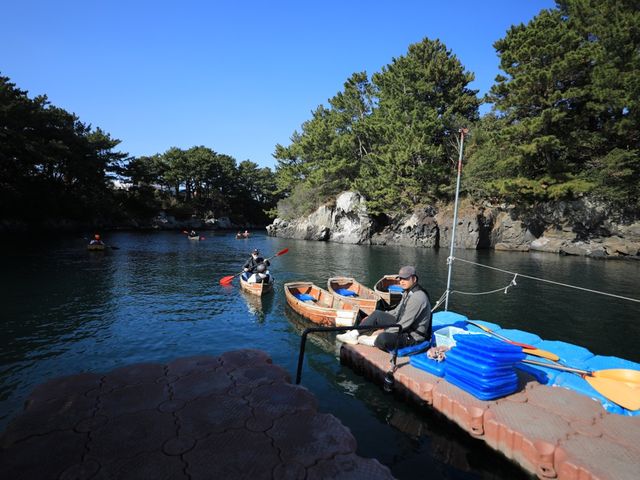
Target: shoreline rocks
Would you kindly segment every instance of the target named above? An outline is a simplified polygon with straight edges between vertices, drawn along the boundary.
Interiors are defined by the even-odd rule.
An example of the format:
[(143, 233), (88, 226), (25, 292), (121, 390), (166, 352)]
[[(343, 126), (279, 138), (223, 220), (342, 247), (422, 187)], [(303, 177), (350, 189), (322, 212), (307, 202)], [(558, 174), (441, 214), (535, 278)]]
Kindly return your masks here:
[[(547, 203), (525, 211), (512, 205), (476, 205), (466, 204), (459, 208), (454, 244), (459, 248), (525, 252), (534, 251), (599, 258), (623, 258), (640, 260), (640, 220), (620, 218), (607, 210), (606, 206), (587, 199), (581, 199), (570, 202)], [(324, 205), (307, 217), (293, 220), (276, 219), (266, 227), (267, 234), (276, 237), (358, 244), (411, 246), (429, 248), (450, 247), (453, 218), (453, 205), (419, 207), (411, 212), (382, 219), (374, 218), (367, 213), (365, 200), (358, 192), (344, 192), (337, 197), (335, 206)]]

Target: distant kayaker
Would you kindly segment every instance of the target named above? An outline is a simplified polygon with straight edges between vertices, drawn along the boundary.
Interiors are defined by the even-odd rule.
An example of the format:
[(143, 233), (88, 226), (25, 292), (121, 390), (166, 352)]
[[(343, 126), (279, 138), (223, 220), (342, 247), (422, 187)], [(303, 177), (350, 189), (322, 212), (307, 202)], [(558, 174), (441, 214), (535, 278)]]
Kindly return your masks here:
[(101, 239), (100, 235), (99, 234), (95, 234), (93, 239), (90, 241), (90, 245), (104, 245), (104, 243)]
[[(251, 256), (245, 263), (243, 267), (243, 271), (250, 274), (254, 273), (259, 264), (264, 264), (266, 268), (270, 265), (269, 261), (260, 256), (260, 253), (258, 249), (253, 249)], [(246, 278), (250, 277), (246, 274)]]
[(242, 234), (244, 238), (248, 238), (250, 234), (249, 234), (248, 230), (245, 230), (243, 234)]
[(191, 230), (188, 235), (190, 237), (197, 237), (198, 235), (198, 234), (195, 230)]
[(351, 330), (345, 333), (337, 335), (337, 339), (345, 343), (352, 344), (359, 343), (376, 347), (382, 350), (387, 351), (417, 344), (430, 339), (432, 331), (432, 322), (431, 307), (428, 293), (419, 284), (415, 266), (403, 266), (398, 273), (400, 285), (403, 289), (403, 294), (400, 302), (394, 309), (387, 311), (376, 310), (360, 322), (359, 326), (385, 327), (399, 323), (403, 329), (400, 335), (397, 328), (384, 329), (380, 334), (366, 335), (359, 335), (359, 330)]

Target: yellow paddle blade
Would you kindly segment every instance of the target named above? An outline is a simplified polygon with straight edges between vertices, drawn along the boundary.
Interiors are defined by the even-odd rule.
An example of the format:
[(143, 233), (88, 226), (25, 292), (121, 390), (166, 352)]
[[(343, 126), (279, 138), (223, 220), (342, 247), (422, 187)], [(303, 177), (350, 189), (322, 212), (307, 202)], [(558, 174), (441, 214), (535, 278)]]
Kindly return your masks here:
[(640, 371), (636, 370), (628, 369), (608, 369), (604, 370), (592, 371), (592, 377), (602, 378), (606, 378), (616, 380), (627, 384), (633, 388), (640, 388)]
[(630, 386), (625, 382), (610, 378), (584, 375), (583, 377), (595, 390), (608, 399), (626, 409), (633, 411), (640, 409), (640, 388)]
[(528, 354), (548, 359), (553, 361), (557, 361), (559, 360), (559, 356), (551, 352), (535, 348), (522, 348), (523, 352)]

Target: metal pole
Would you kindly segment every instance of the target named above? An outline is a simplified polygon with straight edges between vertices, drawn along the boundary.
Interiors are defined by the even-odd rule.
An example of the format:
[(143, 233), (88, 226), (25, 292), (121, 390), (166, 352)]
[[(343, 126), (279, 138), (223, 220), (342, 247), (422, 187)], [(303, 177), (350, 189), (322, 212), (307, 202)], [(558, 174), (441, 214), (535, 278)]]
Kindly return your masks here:
[[(363, 326), (360, 325), (356, 326), (326, 327), (313, 327), (307, 328), (302, 332), (298, 361), (296, 376), (296, 385), (301, 383), (302, 370), (304, 359), (306, 343), (308, 334), (316, 332), (344, 332), (355, 329), (359, 331), (364, 330), (375, 330), (379, 327), (369, 326)], [(395, 368), (392, 369), (394, 373), (396, 368), (397, 348), (398, 341), (396, 343), (396, 347), (392, 357), (392, 363)], [(383, 328), (398, 328), (398, 334), (402, 334), (402, 325), (398, 324), (392, 324)]]
[(455, 245), (455, 236), (457, 223), (458, 205), (460, 184), (462, 164), (464, 139), (465, 134), (468, 133), (468, 129), (464, 128), (459, 129), (460, 137), (460, 143), (459, 156), (457, 170), (457, 177), (455, 198), (454, 207), (454, 213), (450, 244), (450, 251), (448, 259), (448, 269), (447, 284), (445, 302), (445, 311), (448, 311), (448, 304), (451, 280), (452, 273), (454, 245)]

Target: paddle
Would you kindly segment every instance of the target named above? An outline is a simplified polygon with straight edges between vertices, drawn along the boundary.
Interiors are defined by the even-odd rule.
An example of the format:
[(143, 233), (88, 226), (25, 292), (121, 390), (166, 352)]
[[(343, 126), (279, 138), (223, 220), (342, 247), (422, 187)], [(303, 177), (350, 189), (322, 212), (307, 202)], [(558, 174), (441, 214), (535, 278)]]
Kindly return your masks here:
[[(227, 285), (231, 283), (234, 278), (242, 274), (244, 272), (242, 271), (234, 275), (226, 276), (220, 279), (219, 283), (222, 285)], [(271, 260), (271, 259), (285, 254), (290, 250), (287, 248), (285, 248), (274, 255), (264, 260), (265, 261)]]
[(479, 323), (470, 320), (466, 320), (466, 322), (471, 324), (490, 334), (495, 336), (500, 339), (506, 342), (523, 348), (523, 352), (532, 355), (548, 359), (554, 361), (559, 361), (559, 356), (551, 352), (546, 351), (535, 347), (531, 345), (511, 340), (491, 330), (487, 327)]
[(640, 409), (640, 371), (629, 369), (608, 369), (596, 371), (590, 371), (530, 360), (522, 360), (522, 362), (539, 366), (566, 371), (578, 374), (590, 384), (595, 390), (608, 399), (624, 408), (633, 411)]

